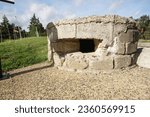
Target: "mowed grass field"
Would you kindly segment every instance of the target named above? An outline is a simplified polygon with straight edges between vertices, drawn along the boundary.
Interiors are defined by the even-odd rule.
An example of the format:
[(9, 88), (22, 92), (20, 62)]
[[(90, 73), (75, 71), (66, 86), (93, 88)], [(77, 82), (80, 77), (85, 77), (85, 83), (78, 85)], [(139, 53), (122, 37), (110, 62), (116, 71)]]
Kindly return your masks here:
[(25, 67), (31, 65), (42, 62), (47, 60), (47, 41), (46, 37), (30, 37), (32, 38), (27, 38), (16, 40), (8, 41), (1, 43), (0, 44), (0, 55), (2, 63), (2, 68), (4, 71), (8, 71), (14, 69)]

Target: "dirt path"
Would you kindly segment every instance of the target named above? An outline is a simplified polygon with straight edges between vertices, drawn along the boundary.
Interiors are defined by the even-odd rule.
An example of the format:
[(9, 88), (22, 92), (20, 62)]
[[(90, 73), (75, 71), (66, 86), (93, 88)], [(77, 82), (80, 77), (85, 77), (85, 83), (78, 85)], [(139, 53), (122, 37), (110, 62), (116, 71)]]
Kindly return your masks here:
[(11, 78), (3, 80), (0, 81), (0, 99), (150, 99), (150, 69), (146, 69), (137, 67), (130, 69), (109, 71), (106, 72), (102, 71), (98, 73), (93, 74), (91, 73), (81, 73), (58, 70), (57, 68), (49, 67), (48, 63), (43, 63), (39, 64), (24, 68), (15, 70), (10, 72), (11, 76)]

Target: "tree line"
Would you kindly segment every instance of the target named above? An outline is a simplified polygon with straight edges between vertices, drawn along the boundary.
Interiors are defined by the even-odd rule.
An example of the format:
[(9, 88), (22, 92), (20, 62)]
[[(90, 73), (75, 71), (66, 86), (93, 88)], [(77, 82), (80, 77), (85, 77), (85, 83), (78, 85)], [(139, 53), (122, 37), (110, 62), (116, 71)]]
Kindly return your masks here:
[[(14, 23), (10, 24), (9, 20), (6, 16), (5, 14), (2, 18), (2, 22), (0, 24), (0, 42), (1, 42), (7, 39), (14, 39), (14, 40), (16, 39), (23, 38), (27, 37), (44, 36), (46, 35), (46, 31), (43, 26), (39, 19), (39, 17), (38, 19), (34, 13), (30, 20), (30, 23), (28, 27), (29, 31), (27, 33), (26, 31), (22, 29), (22, 27), (15, 24)], [(139, 31), (140, 29), (140, 38), (143, 39), (150, 39), (150, 17), (148, 15), (144, 15), (139, 18), (135, 19), (136, 20), (138, 25), (137, 24)]]
[(140, 17), (141, 18), (136, 19), (138, 25), (137, 25), (140, 31), (140, 38), (143, 39), (147, 40), (150, 39), (150, 17), (148, 15), (144, 15)]
[(10, 23), (9, 20), (5, 14), (2, 18), (2, 22), (0, 24), (0, 42), (5, 41), (7, 39), (11, 39), (13, 40), (21, 38), (30, 37), (40, 36), (44, 36), (46, 35), (46, 31), (43, 26), (39, 19), (39, 17), (38, 19), (34, 13), (30, 20), (30, 23), (28, 27), (29, 31), (28, 32), (23, 29), (22, 28), (22, 27), (13, 23)]

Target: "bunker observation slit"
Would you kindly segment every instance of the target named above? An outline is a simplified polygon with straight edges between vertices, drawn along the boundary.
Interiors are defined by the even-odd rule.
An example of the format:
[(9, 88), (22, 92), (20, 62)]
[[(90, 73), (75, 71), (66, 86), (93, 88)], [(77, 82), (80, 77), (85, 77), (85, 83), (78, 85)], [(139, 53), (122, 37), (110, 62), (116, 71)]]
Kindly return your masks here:
[(95, 51), (95, 47), (94, 40), (90, 39), (84, 40), (85, 39), (81, 39), (79, 40), (80, 44), (80, 52), (85, 53), (94, 52)]

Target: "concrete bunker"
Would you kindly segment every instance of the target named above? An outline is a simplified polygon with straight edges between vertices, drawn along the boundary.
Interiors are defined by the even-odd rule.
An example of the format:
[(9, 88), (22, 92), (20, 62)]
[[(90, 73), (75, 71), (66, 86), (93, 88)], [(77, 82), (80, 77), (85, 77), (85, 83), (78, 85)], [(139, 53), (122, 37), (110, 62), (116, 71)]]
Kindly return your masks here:
[(137, 48), (138, 38), (138, 31), (136, 27), (136, 22), (132, 19), (119, 16), (115, 15), (107, 15), (105, 16), (93, 16), (81, 18), (66, 20), (62, 20), (54, 23), (52, 22), (47, 25), (48, 43), (48, 57), (49, 61), (53, 61), (54, 65), (60, 68), (68, 69), (85, 70), (103, 70), (118, 69), (127, 67), (132, 65), (136, 63)]

